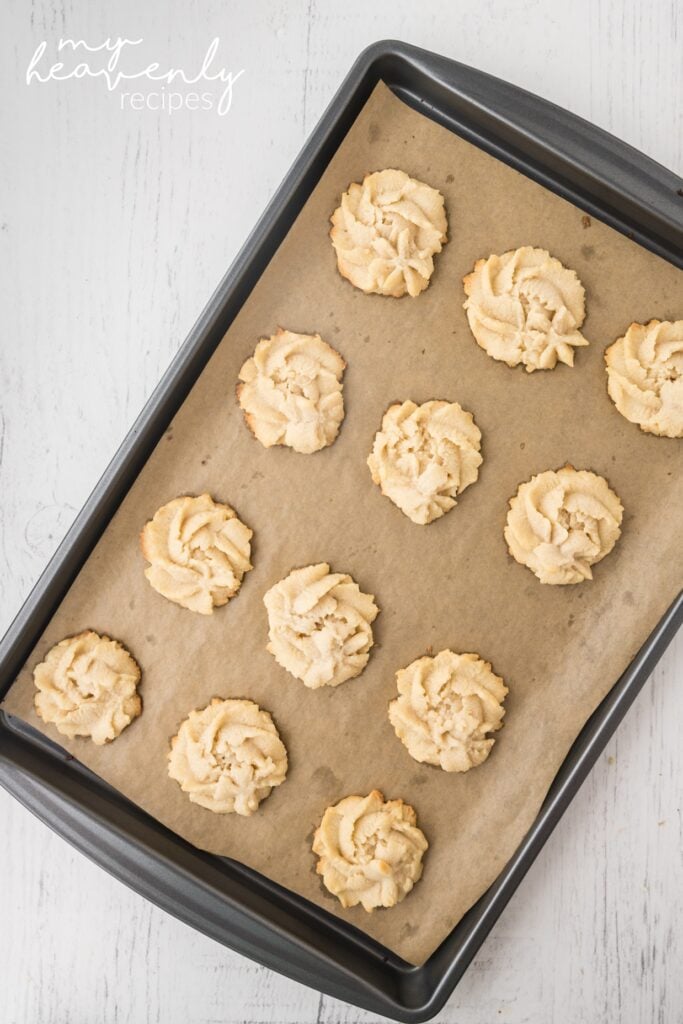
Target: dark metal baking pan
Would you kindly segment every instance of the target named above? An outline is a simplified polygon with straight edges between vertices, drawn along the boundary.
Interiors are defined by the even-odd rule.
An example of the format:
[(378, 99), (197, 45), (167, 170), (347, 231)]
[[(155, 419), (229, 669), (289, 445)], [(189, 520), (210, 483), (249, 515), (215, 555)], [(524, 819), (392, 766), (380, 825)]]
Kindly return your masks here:
[[(166, 910), (233, 949), (292, 978), (370, 1010), (404, 1021), (427, 1021), (443, 1005), (683, 620), (683, 595), (667, 612), (643, 648), (583, 729), (554, 782), (532, 828), (500, 876), (423, 966), (413, 967), (349, 925), (237, 863), (200, 852), (155, 821), (23, 722), (0, 713), (0, 783), (43, 821), (105, 869)], [(683, 181), (618, 140), (561, 109), (486, 74), (400, 42), (378, 42), (361, 54), (279, 189), (0, 644), (0, 695), (5, 693), (131, 485), (272, 256), (376, 83), (381, 79), (405, 102), (677, 265), (683, 268)]]

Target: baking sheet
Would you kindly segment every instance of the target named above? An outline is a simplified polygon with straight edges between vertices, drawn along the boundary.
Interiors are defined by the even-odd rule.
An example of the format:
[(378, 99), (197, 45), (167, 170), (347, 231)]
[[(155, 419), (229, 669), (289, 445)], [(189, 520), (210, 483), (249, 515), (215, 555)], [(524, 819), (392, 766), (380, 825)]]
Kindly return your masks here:
[[(681, 318), (681, 272), (406, 106), (380, 83), (368, 101), (304, 208), (41, 638), (2, 706), (57, 742), (160, 821), (202, 849), (236, 858), (352, 923), (410, 962), (422, 963), (496, 877), (533, 821), (551, 781), (581, 727), (653, 629), (683, 583), (681, 443), (645, 435), (618, 414), (606, 394), (603, 351), (634, 320)], [(527, 244), (545, 247), (578, 273), (587, 291), (586, 349), (577, 350), (575, 367), (531, 374), (492, 361), (474, 342), (465, 318), (461, 280), (479, 257)], [(398, 167), (440, 189), (446, 198), (450, 234), (429, 289), (415, 300), (365, 296), (339, 277), (328, 236), (329, 218), (347, 184), (383, 167)], [(395, 695), (395, 671), (425, 653), (445, 648), (481, 653), (510, 686), (505, 723), (487, 763), (462, 776), (413, 762), (387, 722), (386, 705)], [(335, 689), (307, 690), (277, 665), (265, 649), (268, 629), (262, 594), (293, 567), (325, 560), (375, 595), (382, 612), (374, 624), (376, 645), (363, 675)], [(238, 370), (257, 342), (279, 327), (320, 334), (346, 358), (345, 421), (335, 445), (311, 456), (260, 446), (246, 429), (233, 395)], [(502, 533), (509, 498), (530, 475), (568, 463), (604, 474), (625, 505), (622, 537), (588, 584), (547, 588), (509, 557)], [(289, 776), (251, 819), (213, 814), (192, 804), (165, 772), (168, 743), (191, 708), (204, 706), (213, 696), (249, 697), (271, 712), (290, 753)], [(456, 400), (473, 413), (484, 438), (481, 474), (450, 513), (426, 528), (414, 525), (372, 484), (365, 460), (386, 406), (404, 398)], [(372, 787), (411, 803), (430, 842), (423, 878), (404, 902), (388, 911), (344, 910), (321, 886), (309, 844), (325, 807), (351, 793), (367, 793)], [(206, 492), (231, 505), (254, 530), (253, 565), (238, 596), (210, 617), (195, 615), (162, 599), (145, 581), (137, 535), (159, 505), (180, 494)], [(86, 740), (68, 741), (34, 714), (32, 668), (55, 642), (86, 627), (114, 636), (127, 646), (143, 668), (143, 715), (111, 745), (98, 749)]]

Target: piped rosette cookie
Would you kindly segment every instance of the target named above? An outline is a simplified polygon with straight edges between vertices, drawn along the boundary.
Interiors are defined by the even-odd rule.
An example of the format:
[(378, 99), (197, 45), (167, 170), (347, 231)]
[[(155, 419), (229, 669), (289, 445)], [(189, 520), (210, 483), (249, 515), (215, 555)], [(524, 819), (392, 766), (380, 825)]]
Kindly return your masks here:
[(483, 763), (487, 758), (495, 742), (492, 734), (501, 729), (504, 712), (503, 702), (508, 690), (502, 679), (493, 672), (490, 664), (473, 653), (458, 654), (444, 649), (435, 656), (422, 656), (397, 673), (398, 697), (389, 704), (389, 719), (398, 737), (416, 761), (435, 765), (448, 772), (465, 772)]
[(379, 611), (373, 596), (362, 592), (356, 582), (347, 574), (331, 572), (329, 564), (319, 563), (294, 570), (268, 590), (263, 600), (268, 614), (269, 631), (267, 649), (281, 666), (311, 689), (327, 686), (335, 687), (361, 673), (367, 664), (373, 643), (372, 624)]
[(481, 433), (472, 416), (457, 403), (432, 400), (419, 405), (408, 400), (393, 405), (385, 412), (380, 429), (375, 436), (372, 451), (367, 460), (374, 484), (414, 523), (423, 526), (442, 516), (456, 505), (456, 497), (476, 480), (481, 462)]
[(604, 478), (590, 471), (578, 471), (569, 465), (559, 470), (540, 473), (521, 485), (510, 503), (504, 534), (511, 554), (517, 562), (528, 567), (542, 583), (561, 585), (580, 583), (593, 578), (591, 567), (610, 553), (620, 536), (623, 508), (617, 495), (612, 491)]
[(638, 425), (644, 432), (670, 438), (683, 438), (683, 320), (665, 321), (651, 320), (648, 324), (632, 323), (623, 337), (618, 338), (604, 353), (608, 378), (608, 392), (618, 411), (629, 421)]
[(240, 371), (237, 396), (248, 426), (256, 438), (264, 447), (285, 446), (304, 454), (314, 453), (332, 444), (336, 438), (344, 415), (343, 389), (342, 378), (346, 364), (338, 352), (317, 335), (305, 335), (279, 329), (274, 336), (259, 340), (253, 355), (243, 365)]
[(366, 176), (362, 183), (352, 183), (341, 198), (341, 203), (332, 216), (331, 238), (336, 254), (339, 273), (362, 292), (397, 297), (408, 295), (415, 297), (428, 287), (434, 268), (434, 255), (440, 252), (447, 236), (447, 221), (442, 193), (427, 184), (412, 178), (402, 170), (386, 169)]
[(360, 904), (368, 913), (379, 907), (392, 907), (404, 899), (422, 875), (422, 858), (429, 845), (423, 833), (418, 827), (414, 809), (400, 799), (385, 802), (381, 792), (374, 790), (366, 796), (350, 796), (327, 808), (313, 839), (313, 851), (319, 858), (316, 869), (328, 891), (336, 896), (344, 909)]
[(116, 739), (143, 709), (137, 690), (141, 675), (140, 668), (128, 650), (119, 642), (92, 631), (86, 631), (63, 640), (51, 648), (44, 660), (36, 666), (33, 673), (36, 690), (34, 705), (38, 716), (45, 722), (54, 725), (61, 734), (71, 738), (82, 736), (88, 737), (98, 746)]
[(580, 331), (585, 317), (585, 291), (577, 275), (543, 249), (525, 246), (518, 249), (477, 261), (472, 272), (462, 280), (467, 298), (464, 304), (470, 328), (477, 343), (489, 356), (510, 366), (523, 365), (528, 372), (555, 368), (558, 362), (573, 366), (575, 348), (590, 344)]
[(178, 783), (192, 802), (215, 813), (248, 816), (254, 814), (273, 788), (285, 781), (288, 765), (287, 752), (269, 713), (250, 700), (214, 698), (208, 706), (191, 712), (172, 741), (168, 759), (168, 775)]
[(238, 592), (244, 576), (252, 567), (250, 561), (252, 532), (237, 516), (232, 507), (215, 501), (208, 493), (197, 497), (185, 496), (174, 499), (161, 507), (143, 529), (140, 538), (142, 553), (150, 564), (145, 571), (145, 576), (156, 591), (169, 600), (185, 608), (205, 615), (212, 614), (215, 607), (224, 605)]

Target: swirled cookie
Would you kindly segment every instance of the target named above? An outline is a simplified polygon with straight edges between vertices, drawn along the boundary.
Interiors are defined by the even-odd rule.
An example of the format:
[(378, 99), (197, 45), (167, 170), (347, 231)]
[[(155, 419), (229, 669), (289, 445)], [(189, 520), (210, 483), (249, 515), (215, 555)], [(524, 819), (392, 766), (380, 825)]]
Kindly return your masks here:
[(252, 531), (241, 522), (232, 508), (214, 501), (210, 495), (203, 494), (198, 497), (184, 496), (174, 499), (160, 508), (145, 526), (140, 537), (143, 555), (151, 564), (145, 571), (146, 578), (158, 593), (182, 607), (204, 614), (211, 614), (214, 608), (226, 604), (238, 591), (245, 573), (251, 569), (250, 558)]
[(502, 679), (492, 672), (491, 665), (473, 653), (459, 654), (444, 649), (434, 657), (421, 657), (397, 673), (398, 697), (389, 704), (389, 718), (399, 738), (415, 761), (438, 765), (446, 772), (465, 772), (486, 760), (495, 741), (488, 735), (500, 729), (505, 711), (501, 703), (509, 692)]
[(141, 713), (142, 705), (137, 689), (141, 674), (139, 667), (129, 652), (118, 642), (93, 631), (86, 631), (63, 640), (51, 648), (44, 661), (36, 666), (33, 674), (37, 690), (34, 700), (36, 712), (44, 722), (55, 725), (59, 732), (67, 737), (88, 736), (99, 746), (113, 740)]
[(250, 700), (214, 698), (206, 708), (191, 711), (172, 740), (168, 760), (168, 775), (178, 782), (191, 801), (215, 813), (236, 813), (242, 816), (251, 816), (274, 787), (285, 781), (288, 764), (287, 752), (269, 713)]
[(611, 551), (619, 537), (623, 511), (619, 498), (609, 487), (605, 479), (589, 471), (578, 471), (569, 465), (557, 471), (546, 471), (521, 484), (511, 501), (504, 533), (510, 552), (517, 561), (531, 569), (543, 584), (574, 584), (592, 578), (591, 566), (601, 560)]
[(312, 689), (327, 685), (336, 686), (360, 674), (366, 666), (373, 643), (372, 623), (379, 612), (373, 596), (361, 592), (358, 586), (349, 575), (331, 572), (326, 562), (294, 570), (272, 587), (264, 596), (269, 622), (269, 641), (267, 649), (281, 666)]
[(427, 288), (434, 269), (433, 255), (440, 252), (446, 239), (447, 223), (443, 197), (439, 191), (399, 170), (388, 169), (367, 175), (361, 184), (353, 183), (342, 196), (341, 203), (332, 216), (331, 239), (336, 252), (339, 273), (363, 292), (398, 297), (408, 294), (414, 297)]
[(337, 897), (344, 908), (360, 905), (370, 913), (374, 908), (394, 906), (408, 894), (422, 874), (422, 858), (429, 845), (422, 831), (417, 827), (415, 810), (400, 799), (385, 802), (381, 792), (375, 790), (366, 796), (349, 796), (326, 810), (313, 839), (313, 851), (319, 858), (316, 869), (328, 891)]
[(683, 438), (683, 320), (662, 322), (653, 320), (646, 324), (632, 323), (624, 336), (617, 339), (604, 353), (608, 377), (608, 392), (620, 413), (630, 422), (638, 424), (643, 431), (670, 438)]
[(575, 272), (564, 267), (561, 262), (542, 249), (526, 246), (516, 250), (477, 261), (472, 272), (462, 280), (467, 298), (464, 305), (472, 332), (477, 342), (490, 356), (511, 366), (523, 364), (528, 372), (540, 369), (553, 369), (559, 361), (573, 367), (575, 348), (590, 344), (579, 330), (585, 318), (585, 291)]
[(237, 395), (247, 423), (254, 435), (266, 448), (276, 445), (287, 446), (302, 454), (315, 452), (331, 444), (337, 436), (344, 414), (342, 375), (346, 365), (341, 356), (318, 335), (303, 335), (279, 329), (274, 336), (259, 341), (253, 356), (246, 361), (240, 371)]
[(419, 406), (410, 400), (391, 406), (384, 415), (381, 430), (376, 434), (372, 451), (367, 461), (373, 480), (393, 503), (416, 524), (425, 525), (440, 517), (456, 505), (456, 496), (477, 479), (482, 457), (480, 453), (481, 434), (470, 413), (463, 410), (459, 404), (442, 401), (429, 401)]

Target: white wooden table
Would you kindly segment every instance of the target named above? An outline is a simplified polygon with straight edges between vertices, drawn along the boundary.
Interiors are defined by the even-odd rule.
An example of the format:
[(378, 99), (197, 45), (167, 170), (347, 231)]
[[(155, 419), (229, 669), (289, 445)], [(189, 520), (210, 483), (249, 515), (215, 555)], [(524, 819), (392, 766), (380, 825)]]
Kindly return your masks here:
[[(681, 104), (683, 14), (676, 0), (582, 0), (578, 2), (368, 0), (227, 3), (223, 0), (123, 0), (116, 4), (11, 0), (0, 65), (3, 197), (1, 220), (3, 320), (0, 344), (0, 628), (5, 629), (360, 49), (373, 40), (393, 36), (445, 53), (538, 92), (612, 131), (680, 173), (683, 168)], [(683, 883), (681, 801), (683, 782), (683, 636), (677, 638), (438, 1020), (463, 1024), (679, 1021), (683, 1012)], [(159, 1021), (164, 1024), (357, 1022), (374, 1018), (255, 966), (160, 912), (89, 863), (0, 791), (0, 1020), (5, 1024), (46, 1024)], [(231, 112), (124, 110), (99, 79), (25, 84), (27, 62), (42, 39), (53, 55), (60, 35), (99, 44), (109, 37), (144, 38), (139, 51), (162, 65), (196, 69), (213, 37), (220, 37), (219, 64), (245, 72), (235, 85)]]

